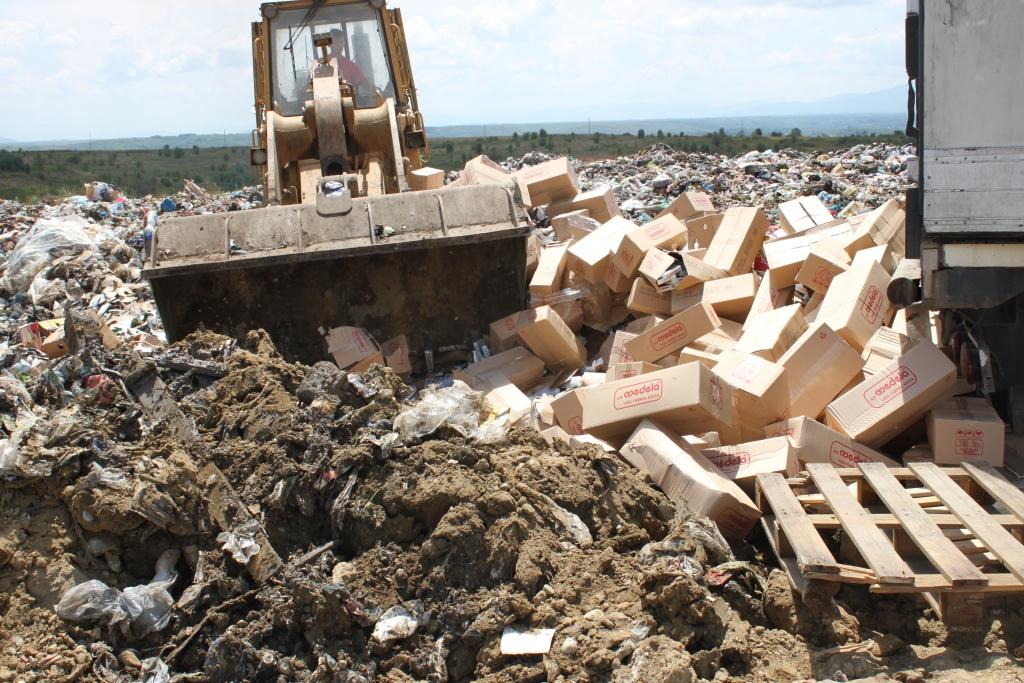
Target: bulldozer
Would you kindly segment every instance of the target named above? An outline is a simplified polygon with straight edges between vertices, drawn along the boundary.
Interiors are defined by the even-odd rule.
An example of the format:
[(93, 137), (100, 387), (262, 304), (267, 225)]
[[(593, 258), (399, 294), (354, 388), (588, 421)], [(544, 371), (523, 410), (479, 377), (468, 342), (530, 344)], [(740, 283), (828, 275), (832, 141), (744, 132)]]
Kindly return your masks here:
[(251, 329), (265, 328), (287, 359), (310, 363), (326, 357), (322, 330), (341, 325), (361, 326), (379, 340), (405, 333), (414, 356), (470, 346), (492, 321), (526, 307), (525, 255), (529, 224), (515, 182), (411, 190), (416, 174), (429, 160), (429, 143), (419, 106), (400, 9), (387, 8), (385, 0), (295, 0), (265, 3), (251, 29), (256, 127), (252, 132), (251, 162), (262, 179), (264, 205), (258, 209), (202, 215), (161, 217), (147, 242), (143, 275), (149, 280), (169, 342), (202, 328), (240, 338)]

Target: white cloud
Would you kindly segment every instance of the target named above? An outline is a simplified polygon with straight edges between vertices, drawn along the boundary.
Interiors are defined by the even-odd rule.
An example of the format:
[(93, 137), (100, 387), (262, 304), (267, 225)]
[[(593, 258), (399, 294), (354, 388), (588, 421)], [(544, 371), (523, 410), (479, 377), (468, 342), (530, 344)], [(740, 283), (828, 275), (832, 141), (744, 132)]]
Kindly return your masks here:
[[(429, 124), (629, 117), (694, 116), (754, 102), (811, 99), (886, 88), (901, 81), (903, 0), (639, 0), (628, 4), (617, 0), (394, 0), (403, 11), (421, 104)], [(0, 72), (7, 97), (0, 111), (0, 136), (24, 139), (98, 137), (247, 129), (253, 124), (249, 22), (257, 18), (255, 0), (179, 0), (174, 3), (50, 0), (45, 14), (31, 4), (6, 3), (0, 26)]]

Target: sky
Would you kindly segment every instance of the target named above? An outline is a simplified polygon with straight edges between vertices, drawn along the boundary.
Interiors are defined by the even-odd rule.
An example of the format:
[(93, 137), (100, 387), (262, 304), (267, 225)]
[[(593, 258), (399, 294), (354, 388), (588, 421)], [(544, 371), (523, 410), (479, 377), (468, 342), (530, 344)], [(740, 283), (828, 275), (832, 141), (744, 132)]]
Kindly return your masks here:
[[(428, 125), (719, 116), (763, 103), (810, 101), (843, 94), (884, 90), (905, 81), (903, 62), (903, 22), (906, 0), (491, 0), (391, 0), (402, 9), (421, 108)], [(124, 137), (244, 131), (253, 128), (250, 26), (258, 17), (259, 0), (89, 0), (0, 0), (0, 84), (5, 96), (0, 112), (0, 137), (19, 141)]]

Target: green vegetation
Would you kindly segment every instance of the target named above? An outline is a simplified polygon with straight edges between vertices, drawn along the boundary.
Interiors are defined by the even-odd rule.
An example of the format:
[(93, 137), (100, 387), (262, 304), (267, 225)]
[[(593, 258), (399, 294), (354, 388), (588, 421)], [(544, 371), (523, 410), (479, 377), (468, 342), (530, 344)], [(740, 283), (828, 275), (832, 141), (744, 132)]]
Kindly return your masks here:
[[(198, 146), (174, 147), (165, 144), (162, 148), (132, 151), (0, 151), (0, 198), (27, 200), (57, 198), (83, 192), (83, 183), (99, 180), (114, 184), (129, 196), (164, 195), (181, 190), (182, 178), (190, 178), (211, 191), (227, 191), (258, 183), (255, 172), (249, 163), (249, 150), (243, 147), (203, 148)], [(632, 154), (656, 142), (684, 151), (712, 153), (734, 156), (753, 150), (792, 148), (806, 151), (839, 149), (870, 142), (905, 144), (911, 141), (898, 131), (888, 135), (854, 135), (839, 137), (808, 137), (795, 128), (788, 132), (755, 130), (749, 135), (727, 135), (723, 129), (707, 135), (684, 135), (662, 130), (652, 133), (638, 129), (637, 134), (607, 135), (550, 134), (545, 130), (517, 133), (507, 137), (439, 138), (432, 139), (430, 165), (447, 170), (460, 169), (470, 158), (483, 154), (500, 161), (508, 157), (518, 157), (534, 150), (592, 160)]]
[(21, 200), (52, 199), (84, 192), (83, 184), (98, 180), (117, 185), (127, 196), (164, 195), (180, 191), (183, 178), (190, 178), (209, 190), (232, 190), (256, 183), (256, 175), (249, 162), (249, 149), (244, 147), (221, 148), (171, 148), (167, 145), (164, 149), (131, 151), (52, 151), (0, 152), (0, 198)]

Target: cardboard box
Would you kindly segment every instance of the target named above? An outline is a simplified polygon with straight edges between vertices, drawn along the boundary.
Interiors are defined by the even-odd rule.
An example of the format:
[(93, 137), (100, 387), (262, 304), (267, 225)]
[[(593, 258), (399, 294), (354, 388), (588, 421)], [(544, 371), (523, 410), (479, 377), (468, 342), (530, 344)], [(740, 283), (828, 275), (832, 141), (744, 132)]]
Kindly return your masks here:
[(833, 225), (822, 226), (814, 231), (770, 240), (764, 243), (763, 249), (768, 268), (775, 273), (773, 283), (776, 287), (785, 287), (794, 285), (799, 271), (814, 245), (822, 239), (828, 237), (836, 239), (841, 243), (852, 234), (850, 226), (845, 222), (839, 222)]
[(905, 257), (905, 223), (906, 215), (898, 198), (893, 198), (867, 215), (862, 226), (862, 230), (868, 233), (876, 245), (888, 245), (897, 261)]
[(793, 286), (780, 287), (776, 284), (778, 279), (770, 268), (762, 277), (748, 316), (747, 320), (744, 324), (744, 329), (749, 325), (749, 321), (753, 319), (759, 314), (785, 307), (793, 303), (794, 294), (795, 290)]
[(484, 394), (484, 399), (490, 406), (493, 413), (497, 415), (507, 412), (509, 413), (509, 424), (526, 426), (532, 407), (532, 401), (517, 387), (509, 381), (498, 375), (491, 378), (496, 383), (487, 388)]
[(498, 353), (476, 362), (461, 370), (454, 370), (453, 377), (472, 385), (468, 378), (473, 378), (479, 381), (490, 382), (494, 376), (500, 375), (523, 391), (529, 391), (540, 383), (545, 371), (544, 362), (524, 347), (517, 346), (506, 351)]
[(930, 344), (921, 342), (878, 374), (865, 380), (830, 404), (826, 410), (826, 424), (853, 439), (870, 447), (880, 447), (925, 416), (933, 406), (949, 396), (956, 379), (956, 367), (942, 352)]
[(786, 202), (780, 204), (778, 208), (779, 212), (779, 223), (784, 232), (791, 234), (799, 232), (834, 221), (835, 219), (831, 212), (820, 200), (817, 196), (806, 196)]
[(616, 445), (626, 438), (644, 418), (657, 420), (676, 434), (720, 431), (732, 428), (732, 387), (698, 362), (650, 373), (638, 378), (625, 379), (590, 388), (581, 394), (584, 431)]
[(849, 270), (851, 262), (850, 258), (842, 247), (840, 243), (830, 238), (823, 238), (811, 248), (810, 252), (797, 274), (796, 281), (810, 291), (823, 294), (827, 292), (835, 277)]
[(744, 326), (744, 333), (735, 346), (735, 350), (756, 355), (771, 361), (778, 361), (806, 330), (807, 326), (800, 304), (794, 304), (751, 317)]
[[(668, 319), (626, 343), (625, 350), (634, 360), (653, 362), (675, 352), (718, 327), (721, 321), (709, 304), (700, 303)], [(636, 282), (644, 282), (641, 278)]]
[[(734, 424), (742, 441), (757, 440), (763, 435), (765, 426), (788, 418), (789, 389), (785, 371), (780, 365), (756, 356), (736, 351), (727, 351), (722, 353), (718, 363), (712, 371), (734, 389)], [(729, 434), (722, 433), (723, 443), (735, 443)]]
[(618, 202), (614, 192), (610, 187), (599, 187), (587, 192), (581, 193), (570, 199), (554, 202), (547, 208), (547, 214), (550, 219), (564, 214), (582, 210), (586, 210), (590, 217), (601, 223), (609, 221), (612, 217), (620, 215)]
[(726, 477), (700, 453), (680, 439), (669, 429), (651, 420), (643, 420), (632, 433), (620, 452), (625, 460), (644, 473), (679, 506), (712, 519), (727, 539), (737, 541), (746, 537), (760, 517), (760, 512), (746, 493)]
[(344, 326), (331, 329), (325, 336), (329, 354), (333, 357), (339, 368), (348, 369), (368, 358), (381, 356), (379, 362), (383, 363), (383, 358), (379, 353), (379, 346), (367, 332), (361, 328)]
[(749, 313), (760, 284), (757, 275), (751, 272), (705, 283), (703, 287), (702, 301), (711, 305), (719, 316), (740, 323), (744, 321)]
[(612, 253), (617, 250), (624, 236), (637, 225), (617, 215), (569, 247), (569, 267), (580, 277), (594, 283), (603, 282), (611, 265)]
[(589, 211), (583, 210), (568, 213), (552, 218), (550, 224), (558, 240), (565, 243), (571, 239), (577, 242), (601, 226), (604, 222), (595, 220), (589, 215)]
[(641, 334), (654, 327), (668, 318), (656, 315), (648, 315), (643, 317), (635, 319), (628, 323), (624, 329), (628, 332), (633, 335)]
[(829, 463), (836, 467), (855, 468), (858, 464), (866, 462), (881, 462), (890, 467), (898, 467), (899, 463), (880, 453), (859, 443), (808, 417), (796, 417), (787, 421), (768, 426), (765, 433), (769, 437), (787, 435), (791, 443), (796, 461), (801, 466), (807, 463)]
[(708, 248), (724, 218), (724, 214), (718, 213), (714, 213), (701, 216), (696, 216), (685, 221), (687, 229), (687, 245), (690, 250)]
[(736, 445), (705, 448), (700, 452), (730, 480), (735, 482), (748, 493), (753, 493), (757, 474), (780, 473), (790, 476), (796, 475), (799, 471), (790, 441), (785, 435)]
[(889, 328), (882, 326), (875, 332), (866, 344), (861, 355), (864, 364), (863, 368), (864, 378), (877, 374), (883, 370), (897, 358), (901, 356), (909, 350), (912, 344), (909, 338)]
[(424, 167), (413, 171), (408, 174), (408, 180), (411, 191), (421, 191), (441, 189), (444, 185), (445, 173), (443, 170), (429, 167)]
[(672, 307), (672, 295), (661, 292), (654, 287), (644, 278), (637, 278), (632, 281), (632, 286), (626, 304), (627, 309), (634, 314), (645, 315), (670, 315)]
[(611, 365), (608, 369), (606, 377), (606, 382), (611, 382), (635, 377), (664, 369), (650, 362), (634, 362), (632, 363), (619, 363)]
[(55, 332), (63, 329), (64, 323), (64, 318), (47, 319), (26, 324), (19, 328), (19, 339), (21, 344), (25, 346), (34, 348), (39, 351), (43, 351), (43, 342)]
[(553, 445), (557, 441), (568, 444), (572, 443), (571, 436), (560, 427), (556, 425), (557, 426), (552, 426), (540, 431), (540, 435), (548, 445)]
[(562, 393), (553, 400), (550, 405), (554, 415), (555, 422), (571, 435), (583, 434), (581, 393), (585, 390), (576, 389)]
[(889, 274), (892, 275), (898, 264), (889, 245), (885, 244), (862, 249), (856, 253), (851, 264), (856, 266), (867, 261), (875, 261), (882, 265)]
[(686, 346), (681, 350), (677, 360), (677, 365), (681, 365), (693, 362), (698, 362), (710, 368), (714, 368), (721, 359), (720, 354), (696, 349), (692, 346)]
[(524, 344), (550, 368), (554, 370), (575, 370), (583, 367), (586, 363), (586, 350), (559, 314), (549, 306), (542, 306), (524, 313), (530, 322), (519, 328), (518, 333)]
[(936, 405), (927, 415), (927, 427), (928, 439), (936, 463), (942, 465), (959, 465), (964, 462), (984, 461), (996, 466), (1003, 466), (1005, 450), (1005, 425), (986, 398), (953, 398)]
[(610, 265), (605, 272), (604, 283), (613, 294), (621, 295), (624, 302), (632, 288), (632, 279), (625, 276), (616, 268)]
[(671, 300), (670, 311), (671, 314), (677, 314), (703, 302), (704, 298), (704, 285), (702, 284), (683, 290), (676, 290), (671, 293), (670, 302)]
[(859, 352), (877, 329), (883, 325), (890, 305), (886, 292), (890, 276), (879, 263), (869, 262), (836, 277), (825, 295), (815, 319), (816, 322), (825, 322)]
[(556, 159), (533, 166), (524, 168), (512, 175), (523, 190), (524, 200), (529, 196), (527, 206), (534, 208), (562, 200), (571, 200), (578, 194), (577, 179), (576, 173), (569, 159), (565, 157)]
[(524, 317), (521, 311), (504, 317), (490, 324), (488, 338), (489, 347), (492, 353), (501, 353), (523, 343), (519, 335), (520, 328), (529, 322), (528, 317)]
[(632, 229), (625, 234), (613, 259), (614, 266), (626, 277), (635, 277), (645, 255), (652, 248), (674, 249), (686, 242), (686, 226), (673, 215), (668, 215)]
[(538, 265), (540, 252), (542, 248), (540, 240), (536, 234), (532, 234), (527, 238), (526, 247), (526, 275), (527, 279), (531, 279)]
[(638, 269), (638, 274), (646, 279), (649, 284), (655, 288), (659, 288), (658, 280), (670, 269), (677, 265), (677, 260), (661, 249), (657, 248), (652, 248), (647, 251)]
[(358, 374), (366, 372), (374, 365), (384, 365), (385, 363), (383, 355), (378, 351), (362, 359), (346, 370), (349, 372)]
[(69, 353), (69, 347), (65, 338), (65, 330), (63, 325), (46, 336), (39, 347), (42, 352), (52, 359), (63, 357)]
[(568, 258), (569, 243), (556, 243), (545, 246), (540, 253), (537, 268), (529, 284), (529, 293), (534, 296), (549, 296), (562, 289), (562, 284), (566, 269)]
[(589, 283), (583, 280), (579, 283), (571, 282), (570, 286), (583, 289), (586, 293), (581, 302), (583, 309), (584, 324), (594, 329), (605, 331), (612, 323), (611, 319), (613, 306), (612, 291), (602, 283)]
[(715, 207), (710, 197), (705, 192), (684, 192), (676, 197), (665, 210), (658, 214), (657, 219), (670, 215), (683, 222), (702, 214), (715, 212)]
[(719, 327), (694, 341), (688, 346), (701, 351), (716, 354), (720, 354), (727, 350), (734, 349), (743, 334), (743, 328), (739, 323), (721, 318)]
[(825, 323), (815, 323), (808, 328), (777, 361), (786, 371), (789, 389), (789, 414), (793, 416), (807, 416), (816, 419), (850, 382), (858, 377), (864, 362), (858, 353)]
[[(467, 162), (461, 175), (452, 185), (459, 186), (464, 186), (488, 184), (509, 184), (513, 182), (513, 176), (486, 156), (482, 155)], [(528, 199), (524, 196), (524, 202)]]
[(742, 275), (750, 272), (770, 226), (767, 217), (760, 209), (753, 208), (735, 207), (727, 210), (711, 242), (703, 259), (705, 263), (734, 275)]
[(386, 365), (400, 375), (404, 375), (410, 373), (412, 369), (407, 339), (405, 335), (400, 335), (381, 343), (380, 350)]
[(636, 362), (625, 349), (626, 344), (638, 335), (621, 330), (615, 332), (611, 339), (607, 361), (607, 367), (617, 364)]

